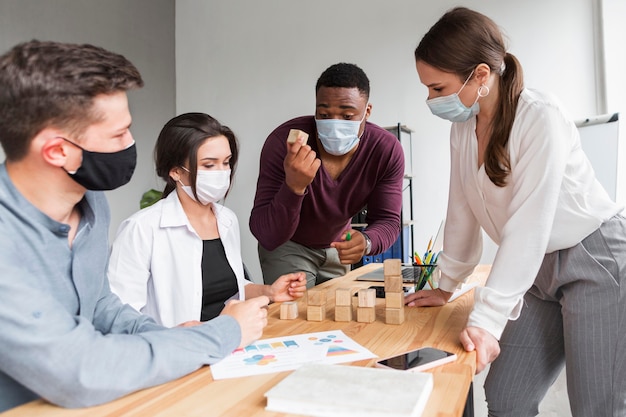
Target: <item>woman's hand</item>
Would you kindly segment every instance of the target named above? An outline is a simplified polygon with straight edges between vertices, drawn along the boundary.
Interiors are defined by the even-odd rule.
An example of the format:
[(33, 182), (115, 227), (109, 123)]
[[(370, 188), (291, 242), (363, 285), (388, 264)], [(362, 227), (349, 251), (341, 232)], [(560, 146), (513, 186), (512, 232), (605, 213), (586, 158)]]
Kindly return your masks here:
[(271, 301), (276, 302), (292, 301), (303, 296), (306, 291), (306, 274), (303, 272), (285, 274), (280, 277), (270, 286), (265, 286), (269, 289), (268, 294)]
[(460, 334), (460, 340), (463, 346), (466, 351), (476, 351), (476, 375), (485, 369), (485, 367), (496, 359), (500, 352), (499, 342), (492, 334), (482, 328), (474, 327), (466, 327)]
[(450, 292), (444, 291), (440, 289), (435, 289), (433, 290), (420, 290), (410, 294), (406, 296), (404, 301), (406, 305), (411, 307), (414, 306), (420, 307), (429, 306), (441, 306), (446, 304), (452, 295), (454, 293)]

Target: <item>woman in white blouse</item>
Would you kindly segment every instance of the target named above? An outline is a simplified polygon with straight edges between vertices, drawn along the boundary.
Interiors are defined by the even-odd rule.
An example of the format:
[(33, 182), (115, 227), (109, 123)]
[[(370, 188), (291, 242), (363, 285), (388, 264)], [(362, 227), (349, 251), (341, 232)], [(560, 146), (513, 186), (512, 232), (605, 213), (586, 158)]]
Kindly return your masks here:
[(428, 32), (415, 50), (416, 66), (421, 81), (428, 89), (428, 105), (433, 114), (453, 122), (451, 132), (451, 176), (443, 252), (439, 259), (442, 275), (438, 290), (420, 291), (406, 298), (407, 304), (421, 306), (442, 305), (473, 270), (480, 259), (482, 250), (481, 228), (499, 245), (486, 286), (476, 290), (475, 306), (459, 339), (467, 351), (476, 351), (478, 373), (493, 361), (485, 386), (490, 416), (536, 416), (538, 404), (565, 364), (571, 408), (574, 416), (626, 416), (626, 219), (619, 214), (624, 209), (612, 201), (596, 179), (592, 168), (581, 147), (577, 129), (553, 97), (524, 87), (522, 69), (517, 59), (507, 51), (499, 27), (488, 17), (465, 8), (449, 10)]
[(155, 318), (157, 322), (169, 327), (212, 319), (219, 314), (228, 300), (251, 298), (266, 294), (273, 302), (289, 301), (301, 297), (306, 289), (305, 274), (301, 272), (283, 275), (271, 286), (252, 283), (246, 279), (240, 249), (240, 235), (238, 221), (234, 212), (217, 202), (224, 199), (230, 187), (238, 157), (238, 145), (234, 133), (210, 116), (202, 113), (186, 113), (172, 119), (163, 128), (158, 138), (155, 149), (156, 172), (166, 183), (162, 199), (153, 205), (134, 214), (121, 224), (112, 248), (108, 271), (108, 276), (112, 290), (124, 301), (136, 309)]

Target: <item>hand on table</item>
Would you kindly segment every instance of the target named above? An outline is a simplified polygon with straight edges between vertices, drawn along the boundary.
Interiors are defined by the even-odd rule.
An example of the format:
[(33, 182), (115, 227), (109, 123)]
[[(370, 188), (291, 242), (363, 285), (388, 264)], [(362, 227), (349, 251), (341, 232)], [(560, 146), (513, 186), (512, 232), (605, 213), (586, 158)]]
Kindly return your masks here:
[(476, 374), (482, 372), (488, 364), (494, 361), (500, 353), (499, 341), (490, 333), (482, 328), (474, 327), (466, 327), (460, 334), (460, 340), (465, 350), (469, 352), (472, 351), (476, 351)]
[(441, 306), (446, 304), (452, 295), (453, 293), (442, 290), (438, 288), (433, 290), (420, 290), (410, 294), (406, 295), (404, 301), (406, 305), (412, 307)]
[(292, 301), (303, 296), (306, 291), (306, 274), (303, 272), (298, 272), (296, 273), (292, 273), (280, 276), (270, 287), (269, 285), (270, 300), (274, 302), (279, 302)]
[(220, 315), (229, 315), (235, 318), (239, 324), (241, 329), (241, 339), (239, 347), (245, 347), (262, 336), (263, 329), (267, 324), (267, 307), (270, 299), (266, 296), (260, 296), (244, 301), (236, 300), (232, 300), (227, 303)]

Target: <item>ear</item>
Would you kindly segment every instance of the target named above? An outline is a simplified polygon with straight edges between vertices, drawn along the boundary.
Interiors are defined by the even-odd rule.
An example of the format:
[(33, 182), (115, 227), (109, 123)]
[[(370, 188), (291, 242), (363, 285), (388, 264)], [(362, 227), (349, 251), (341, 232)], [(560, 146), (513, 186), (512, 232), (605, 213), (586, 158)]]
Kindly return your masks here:
[(169, 172), (170, 179), (171, 177), (173, 181), (176, 182), (180, 181), (180, 176), (181, 176), (179, 167), (173, 167)]
[(365, 117), (365, 121), (367, 121), (371, 115), (372, 105), (369, 101), (368, 104), (366, 106)]
[(34, 138), (33, 142), (34, 144), (39, 143), (41, 147), (41, 156), (44, 161), (55, 166), (62, 167), (66, 165), (68, 157), (74, 146), (63, 139), (63, 133), (55, 129), (44, 129)]
[(485, 63), (481, 63), (476, 67), (475, 72), (474, 78), (476, 79), (479, 85), (483, 85), (488, 83), (491, 73), (490, 67), (486, 64)]

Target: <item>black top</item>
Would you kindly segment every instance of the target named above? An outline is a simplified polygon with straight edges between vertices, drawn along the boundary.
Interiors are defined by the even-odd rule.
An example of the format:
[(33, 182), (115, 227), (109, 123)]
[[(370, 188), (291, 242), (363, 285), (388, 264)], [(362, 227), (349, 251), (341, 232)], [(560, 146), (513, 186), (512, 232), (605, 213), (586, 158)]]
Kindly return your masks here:
[(203, 291), (201, 317), (201, 321), (207, 321), (219, 315), (224, 306), (224, 302), (234, 295), (238, 292), (237, 280), (235, 275), (227, 260), (224, 248), (220, 238), (210, 240), (203, 240), (202, 269)]

